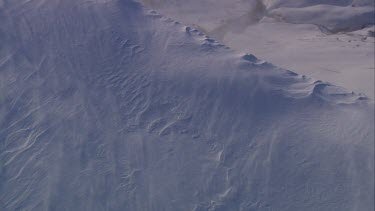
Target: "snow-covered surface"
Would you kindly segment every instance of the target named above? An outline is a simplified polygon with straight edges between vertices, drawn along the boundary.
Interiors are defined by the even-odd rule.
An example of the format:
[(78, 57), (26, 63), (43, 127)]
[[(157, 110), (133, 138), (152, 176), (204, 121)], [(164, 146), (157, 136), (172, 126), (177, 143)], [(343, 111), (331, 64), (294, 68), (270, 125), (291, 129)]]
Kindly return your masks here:
[(319, 31), (318, 27), (312, 25), (302, 24), (275, 23), (271, 21), (264, 21), (263, 23), (250, 27), (242, 34), (238, 34), (230, 32), (225, 36), (224, 41), (236, 49), (242, 49), (253, 52), (260, 58), (265, 58), (280, 66), (314, 78), (330, 82), (356, 92), (364, 93), (374, 100), (374, 37), (366, 37), (367, 29), (359, 31), (342, 34), (326, 35)]
[(370, 211), (374, 209), (374, 105), (373, 100), (321, 81), (317, 81), (274, 66), (251, 55), (236, 52), (208, 37), (201, 32), (143, 8), (140, 4), (129, 0), (21, 0), (0, 2), (0, 210), (85, 210), (89, 211), (118, 210), (240, 210), (317, 211), (347, 210)]
[(321, 80), (327, 81), (357, 92), (363, 93), (374, 99), (374, 35), (369, 36), (369, 31), (375, 32), (373, 25), (375, 20), (374, 1), (370, 0), (361, 0), (357, 1), (347, 0), (239, 0), (232, 1), (219, 0), (141, 0), (147, 5), (170, 17), (177, 19), (188, 25), (198, 28), (230, 47), (245, 52), (252, 52), (260, 58), (269, 61), (278, 66)]

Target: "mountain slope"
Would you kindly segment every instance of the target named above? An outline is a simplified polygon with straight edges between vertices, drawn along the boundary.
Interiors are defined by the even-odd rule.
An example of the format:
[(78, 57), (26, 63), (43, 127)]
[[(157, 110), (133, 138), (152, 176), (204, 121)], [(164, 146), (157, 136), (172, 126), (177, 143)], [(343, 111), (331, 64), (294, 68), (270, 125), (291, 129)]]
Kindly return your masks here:
[(328, 81), (353, 91), (363, 93), (374, 100), (374, 41), (375, 21), (374, 17), (375, 13), (373, 1), (363, 0), (354, 1), (340, 0), (239, 0), (232, 1), (219, 0), (140, 0), (145, 4), (163, 14), (200, 29), (221, 42), (234, 49), (246, 52), (252, 52), (260, 58), (269, 61), (278, 66), (321, 80)]
[(70, 0), (33, 0), (29, 1), (1, 1), (0, 16), (0, 205), (2, 210), (266, 210), (373, 210), (374, 162), (373, 102), (364, 97), (320, 81), (315, 81), (257, 59), (251, 54), (239, 54), (194, 29), (182, 25), (155, 12), (143, 9), (140, 4), (127, 0), (74, 1)]

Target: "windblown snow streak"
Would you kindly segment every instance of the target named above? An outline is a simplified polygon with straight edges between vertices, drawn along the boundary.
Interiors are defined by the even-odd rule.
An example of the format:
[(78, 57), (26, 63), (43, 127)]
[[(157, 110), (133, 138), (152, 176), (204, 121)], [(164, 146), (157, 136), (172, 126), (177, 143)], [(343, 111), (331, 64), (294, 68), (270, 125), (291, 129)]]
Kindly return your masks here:
[(118, 210), (279, 210), (347, 210), (370, 211), (374, 209), (374, 140), (373, 102), (364, 97), (320, 81), (314, 81), (289, 71), (278, 68), (251, 55), (240, 55), (196, 30), (164, 17), (153, 11), (144, 10), (140, 5), (128, 0), (32, 0), (6, 1), (0, 2), (0, 210), (85, 210), (89, 211)]

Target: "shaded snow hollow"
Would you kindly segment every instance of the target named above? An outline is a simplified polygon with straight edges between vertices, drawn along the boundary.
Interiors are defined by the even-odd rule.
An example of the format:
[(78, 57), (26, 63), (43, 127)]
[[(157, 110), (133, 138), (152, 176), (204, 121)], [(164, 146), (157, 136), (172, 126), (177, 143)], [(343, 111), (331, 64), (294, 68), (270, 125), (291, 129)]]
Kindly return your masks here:
[(143, 9), (140, 4), (127, 0), (34, 0), (4, 1), (0, 2), (0, 210), (85, 210), (89, 211), (118, 210), (255, 210), (259, 211), (342, 210), (370, 211), (374, 209), (374, 119), (374, 105), (372, 100), (327, 83), (310, 79), (259, 60), (254, 55), (237, 53), (193, 28), (186, 27), (153, 11)]

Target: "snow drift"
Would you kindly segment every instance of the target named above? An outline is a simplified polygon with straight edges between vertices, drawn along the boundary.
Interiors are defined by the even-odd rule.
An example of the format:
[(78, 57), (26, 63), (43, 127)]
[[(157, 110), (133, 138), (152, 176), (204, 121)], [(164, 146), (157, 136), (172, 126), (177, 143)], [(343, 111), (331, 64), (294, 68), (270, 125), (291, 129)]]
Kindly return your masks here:
[(144, 10), (141, 5), (129, 0), (99, 0), (95, 1), (71, 0), (25, 0), (21, 1), (1, 1), (0, 15), (0, 206), (2, 210), (209, 210), (374, 210), (374, 135), (374, 103), (365, 97), (325, 83), (278, 68), (251, 55), (237, 53), (193, 28), (186, 27), (153, 11)]

